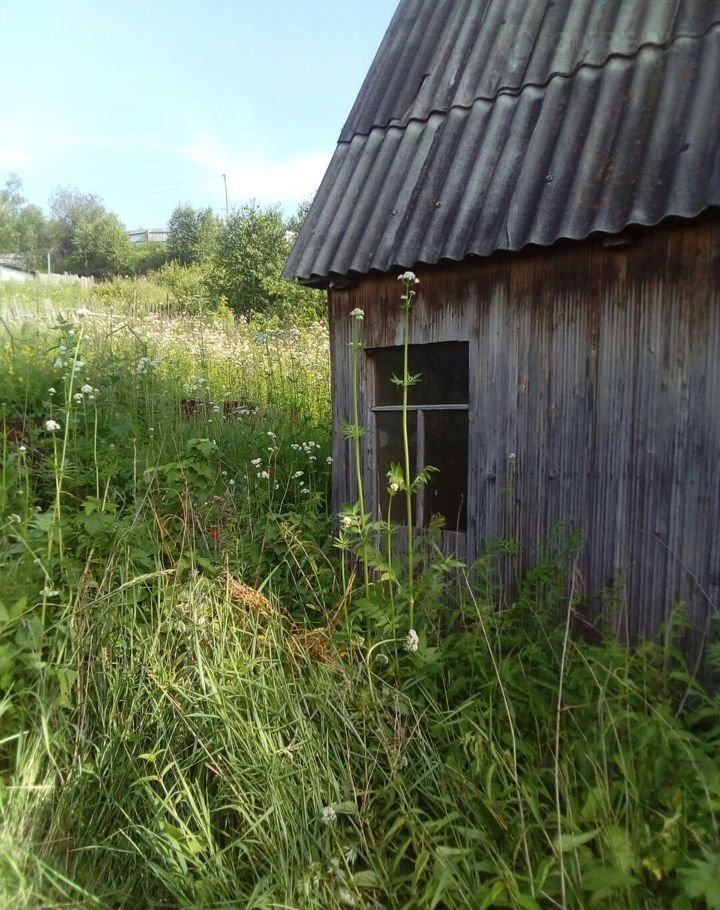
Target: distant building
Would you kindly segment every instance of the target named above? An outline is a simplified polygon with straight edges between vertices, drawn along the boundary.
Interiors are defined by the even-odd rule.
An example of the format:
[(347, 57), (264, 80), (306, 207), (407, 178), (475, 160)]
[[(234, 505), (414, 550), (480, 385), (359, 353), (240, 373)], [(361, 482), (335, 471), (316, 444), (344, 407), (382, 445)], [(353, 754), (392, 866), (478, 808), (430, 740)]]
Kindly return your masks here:
[(163, 243), (167, 241), (169, 233), (167, 229), (135, 229), (127, 232), (129, 238), (132, 243)]
[(23, 271), (27, 271), (27, 263), (25, 255), (21, 253), (13, 252), (15, 253), (0, 253), (0, 265), (6, 266)]
[(9, 281), (24, 282), (32, 280), (33, 275), (17, 265), (11, 265), (5, 264), (2, 260), (3, 257), (0, 257), (0, 281)]

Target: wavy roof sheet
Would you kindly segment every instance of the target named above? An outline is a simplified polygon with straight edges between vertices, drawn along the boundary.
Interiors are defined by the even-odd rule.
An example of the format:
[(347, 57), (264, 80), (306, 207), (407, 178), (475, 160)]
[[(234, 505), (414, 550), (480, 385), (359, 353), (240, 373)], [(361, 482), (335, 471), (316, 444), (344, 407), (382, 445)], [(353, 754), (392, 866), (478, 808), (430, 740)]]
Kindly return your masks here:
[(550, 245), (560, 238), (582, 239), (595, 232), (618, 233), (630, 224), (651, 225), (670, 215), (691, 217), (720, 202), (720, 0), (402, 0), (341, 134), (337, 149), (284, 270), (284, 276), (326, 286), (331, 278), (515, 250), (530, 244)]

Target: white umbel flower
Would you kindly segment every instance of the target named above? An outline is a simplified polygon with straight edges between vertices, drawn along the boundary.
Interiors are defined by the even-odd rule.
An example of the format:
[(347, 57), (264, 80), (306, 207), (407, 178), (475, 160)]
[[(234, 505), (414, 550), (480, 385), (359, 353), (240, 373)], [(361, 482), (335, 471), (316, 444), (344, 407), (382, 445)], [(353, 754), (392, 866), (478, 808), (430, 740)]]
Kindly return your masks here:
[(418, 651), (419, 643), (419, 638), (417, 633), (415, 629), (410, 629), (407, 636), (405, 645), (405, 649), (409, 652), (414, 653)]
[(419, 284), (419, 280), (416, 276), (414, 272), (408, 270), (398, 276), (398, 280), (409, 283)]
[(321, 811), (320, 816), (322, 823), (329, 826), (333, 824), (337, 821), (337, 814), (335, 810), (332, 806), (325, 806)]
[(47, 432), (53, 432), (58, 430), (61, 428), (59, 423), (52, 419), (50, 419), (45, 421), (44, 427)]

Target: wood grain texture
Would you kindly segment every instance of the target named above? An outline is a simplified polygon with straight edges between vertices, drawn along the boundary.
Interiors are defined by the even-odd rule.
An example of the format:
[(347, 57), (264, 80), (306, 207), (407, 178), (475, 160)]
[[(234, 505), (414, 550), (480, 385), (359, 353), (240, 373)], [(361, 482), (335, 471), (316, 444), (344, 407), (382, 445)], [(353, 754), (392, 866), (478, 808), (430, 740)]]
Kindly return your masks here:
[[(602, 613), (629, 642), (654, 635), (675, 604), (685, 602), (691, 630), (687, 646), (694, 655), (700, 648), (720, 599), (720, 219), (711, 217), (630, 234), (628, 245), (606, 248), (598, 241), (559, 244), (550, 249), (416, 269), (420, 281), (409, 342), (470, 341), (468, 531), (462, 540), (447, 541), (473, 559), (490, 540), (512, 532), (524, 546), (525, 566), (533, 563), (556, 522), (578, 530), (583, 539), (581, 569), (590, 622)], [(364, 343), (367, 348), (401, 344), (400, 284), (393, 275), (364, 277), (355, 289), (329, 292), (333, 366), (334, 466), (333, 486), (336, 503), (356, 497), (350, 450), (337, 427), (351, 416), (350, 310), (364, 309)], [(373, 432), (364, 439), (365, 479), (370, 508), (374, 508)], [(365, 361), (361, 385), (362, 417), (372, 431), (371, 396)], [(508, 494), (512, 453), (516, 456), (513, 492)]]

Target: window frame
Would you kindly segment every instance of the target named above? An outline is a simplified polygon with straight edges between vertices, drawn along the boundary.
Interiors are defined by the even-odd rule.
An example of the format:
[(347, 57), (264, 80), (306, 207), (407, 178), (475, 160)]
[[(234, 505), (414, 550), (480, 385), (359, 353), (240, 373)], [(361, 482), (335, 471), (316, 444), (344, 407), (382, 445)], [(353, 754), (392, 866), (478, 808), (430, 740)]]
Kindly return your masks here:
[[(418, 470), (425, 466), (426, 433), (425, 424), (425, 412), (464, 412), (468, 414), (466, 447), (468, 463), (465, 480), (465, 525), (461, 530), (446, 525), (443, 531), (466, 535), (470, 518), (468, 506), (468, 494), (470, 479), (469, 461), (470, 453), (470, 354), (468, 341), (438, 342), (444, 344), (455, 344), (464, 349), (468, 374), (467, 403), (439, 403), (429, 404), (415, 403), (407, 405), (407, 412), (416, 414), (416, 431), (417, 439), (414, 455)], [(367, 371), (369, 410), (371, 417), (372, 455), (371, 462), (373, 474), (374, 510), (377, 518), (383, 518), (380, 512), (380, 492), (382, 480), (378, 471), (377, 426), (375, 415), (379, 413), (403, 413), (403, 404), (390, 404), (382, 405), (374, 404), (377, 396), (377, 382), (379, 366), (377, 355), (392, 348), (402, 348), (402, 345), (388, 345), (366, 349), (371, 368)], [(422, 484), (415, 495), (415, 502), (413, 512), (413, 528), (418, 531), (425, 530), (426, 506), (425, 500), (426, 486)], [(434, 342), (423, 344), (411, 345), (419, 347), (431, 347)]]

